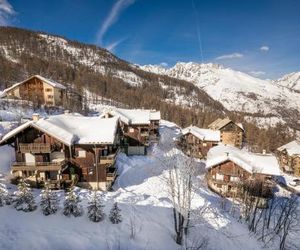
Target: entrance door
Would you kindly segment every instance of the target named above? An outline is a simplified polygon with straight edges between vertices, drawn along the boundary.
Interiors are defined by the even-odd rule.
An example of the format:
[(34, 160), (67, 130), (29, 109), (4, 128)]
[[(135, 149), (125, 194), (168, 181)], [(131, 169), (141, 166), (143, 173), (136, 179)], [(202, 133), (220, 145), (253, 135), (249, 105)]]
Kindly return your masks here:
[(29, 164), (34, 164), (35, 162), (35, 155), (34, 155), (30, 153), (25, 153), (25, 162)]

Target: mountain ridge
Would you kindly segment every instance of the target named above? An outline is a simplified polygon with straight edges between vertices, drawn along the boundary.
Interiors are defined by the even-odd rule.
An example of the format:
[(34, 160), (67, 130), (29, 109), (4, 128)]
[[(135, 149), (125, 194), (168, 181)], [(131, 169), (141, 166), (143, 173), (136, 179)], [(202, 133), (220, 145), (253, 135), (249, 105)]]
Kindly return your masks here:
[(200, 89), (205, 91), (209, 96), (223, 104), (224, 107), (230, 111), (236, 111), (252, 115), (273, 116), (278, 118), (278, 122), (293, 123), (295, 128), (299, 129), (300, 125), (297, 118), (300, 113), (300, 92), (298, 92), (298, 85), (300, 88), (300, 72), (288, 74), (277, 80), (263, 80), (242, 72), (231, 69), (218, 64), (209, 63), (207, 64), (201, 64), (190, 62), (186, 63), (180, 62), (169, 68), (163, 68), (159, 66), (151, 65), (140, 66), (141, 69), (155, 73), (167, 75), (178, 79), (182, 79), (191, 82)]

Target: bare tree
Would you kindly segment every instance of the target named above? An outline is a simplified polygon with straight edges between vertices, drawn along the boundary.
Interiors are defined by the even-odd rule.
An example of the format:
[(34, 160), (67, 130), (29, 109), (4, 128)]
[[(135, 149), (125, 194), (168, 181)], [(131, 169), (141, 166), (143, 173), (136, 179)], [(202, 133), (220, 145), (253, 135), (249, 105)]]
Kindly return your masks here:
[(187, 235), (188, 231), (191, 210), (192, 192), (193, 186), (192, 179), (195, 174), (196, 170), (196, 164), (194, 160), (183, 155), (178, 153), (170, 156), (166, 156), (167, 160), (165, 162), (168, 167), (168, 174), (166, 179), (167, 187), (168, 191), (170, 195), (173, 207), (174, 229), (176, 236), (176, 243), (182, 245), (184, 235)]
[(293, 195), (289, 198), (285, 199), (285, 200), (282, 205), (282, 212), (283, 216), (280, 216), (281, 220), (281, 222), (278, 227), (277, 231), (280, 235), (280, 250), (288, 249), (286, 247), (286, 242), (288, 235), (294, 231), (299, 230), (298, 225), (299, 227), (299, 220), (300, 218), (298, 208), (299, 203), (298, 202), (298, 197)]

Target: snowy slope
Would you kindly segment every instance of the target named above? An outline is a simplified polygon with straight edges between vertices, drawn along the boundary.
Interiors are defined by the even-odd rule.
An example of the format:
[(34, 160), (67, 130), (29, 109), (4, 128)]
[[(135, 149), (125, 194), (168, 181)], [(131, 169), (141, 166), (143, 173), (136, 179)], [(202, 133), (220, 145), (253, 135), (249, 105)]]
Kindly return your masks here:
[(298, 91), (300, 92), (300, 72), (295, 72), (283, 76), (283, 77), (279, 79), (274, 81), (274, 83), (279, 85), (282, 86), (289, 88), (293, 90)]
[[(161, 164), (161, 158), (165, 152), (181, 153), (174, 148), (173, 139), (179, 135), (180, 129), (173, 123), (162, 121), (161, 128), (161, 142), (150, 150), (148, 156), (136, 156), (128, 157), (122, 153), (118, 158), (119, 176), (112, 192), (105, 193), (105, 213), (108, 214), (113, 202), (118, 202), (121, 209), (124, 221), (117, 225), (112, 225), (107, 218), (102, 222), (96, 223), (90, 222), (85, 214), (78, 218), (68, 218), (62, 215), (62, 209), (55, 215), (44, 217), (39, 209), (31, 213), (25, 213), (18, 211), (9, 206), (0, 208), (0, 249), (91, 249), (145, 249), (168, 250), (183, 249), (174, 243), (174, 238), (171, 203), (164, 180), (168, 173), (166, 167)], [(195, 240), (208, 239), (208, 250), (220, 249), (237, 250), (242, 249), (246, 250), (263, 249), (263, 245), (252, 236), (250, 236), (246, 225), (237, 221), (237, 219), (224, 210), (220, 209), (221, 198), (212, 192), (204, 185), (200, 185), (193, 195), (192, 208), (196, 209), (205, 207), (206, 211), (201, 218), (192, 221), (192, 227), (190, 231), (191, 243)], [(86, 196), (89, 191), (82, 189), (76, 189), (83, 200), (82, 205), (86, 206)], [(136, 236), (132, 240), (130, 232), (132, 220), (136, 228)], [(63, 191), (58, 191), (61, 201), (61, 208), (63, 201)], [(38, 202), (40, 190), (35, 190), (35, 197)], [(199, 162), (199, 170), (205, 167), (203, 162)], [(199, 184), (204, 176), (199, 175)], [(11, 190), (15, 190), (16, 186), (10, 185)], [(2, 169), (3, 173), (7, 173), (7, 169)]]
[[(214, 99), (221, 102), (228, 110), (235, 111), (239, 111), (257, 115), (266, 116), (266, 115), (281, 118), (285, 120), (293, 119), (294, 113), (299, 114), (300, 110), (300, 93), (291, 90), (290, 88), (298, 89), (299, 85), (299, 73), (282, 79), (275, 83), (271, 81), (258, 79), (245, 73), (226, 68), (220, 65), (209, 63), (210, 64), (185, 63), (179, 62), (173, 67), (168, 69), (153, 65), (149, 65), (141, 66), (141, 69), (155, 73), (162, 74), (181, 79), (194, 83), (197, 87), (203, 90)], [(296, 79), (298, 79), (298, 85), (296, 85)]]

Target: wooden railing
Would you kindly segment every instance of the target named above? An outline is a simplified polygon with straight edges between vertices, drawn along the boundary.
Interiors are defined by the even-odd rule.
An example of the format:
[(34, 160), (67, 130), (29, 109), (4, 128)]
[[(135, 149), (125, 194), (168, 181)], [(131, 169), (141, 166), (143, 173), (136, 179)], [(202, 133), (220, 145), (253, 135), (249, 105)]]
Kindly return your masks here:
[(48, 143), (20, 143), (19, 145), (19, 149), (21, 153), (50, 153), (51, 151), (51, 145)]
[(117, 173), (116, 168), (108, 168), (107, 170), (106, 177), (107, 181), (114, 181), (116, 177)]
[(108, 164), (113, 165), (119, 152), (119, 148), (117, 151), (109, 155), (105, 156), (100, 156), (100, 165), (104, 164)]
[[(232, 180), (231, 178), (227, 180), (222, 179), (224, 180), (216, 179), (212, 178), (212, 175), (208, 174), (207, 173), (206, 179), (207, 177), (208, 182), (215, 184), (225, 184), (238, 185), (241, 181), (239, 177), (238, 180)], [(233, 177), (235, 177), (234, 175)]]
[(37, 171), (35, 170), (42, 171), (52, 171), (61, 170), (61, 169), (66, 163), (66, 161), (62, 161), (60, 162), (34, 162), (30, 163), (26, 162), (14, 162), (12, 165), (12, 171)]

